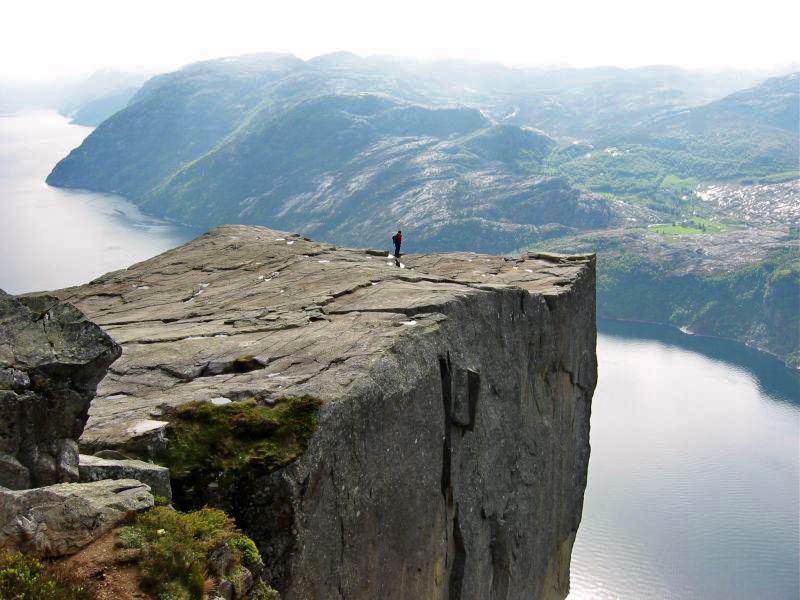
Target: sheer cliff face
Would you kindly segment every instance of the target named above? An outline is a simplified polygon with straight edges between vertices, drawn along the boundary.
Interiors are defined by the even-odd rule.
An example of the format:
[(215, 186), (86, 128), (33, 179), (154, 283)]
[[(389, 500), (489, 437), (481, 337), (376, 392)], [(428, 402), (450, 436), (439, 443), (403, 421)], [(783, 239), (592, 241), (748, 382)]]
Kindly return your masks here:
[(288, 598), (323, 597), (362, 598), (560, 598), (568, 593), (570, 554), (581, 513), (587, 466), (590, 402), (596, 379), (593, 281), (584, 264), (584, 277), (563, 294), (546, 298), (516, 289), (467, 295), (435, 309), (445, 318), (427, 335), (410, 335), (371, 368), (368, 382), (351, 399), (330, 405), (309, 458), (297, 468), (296, 480), (306, 482), (297, 502), (297, 547)]
[[(170, 408), (191, 400), (233, 401), (310, 394), (323, 400), (317, 429), (305, 454), (289, 467), (227, 493), (240, 526), (256, 539), (267, 562), (267, 574), (288, 598), (398, 598), (464, 599), (561, 598), (568, 592), (570, 553), (580, 519), (587, 470), (590, 403), (596, 380), (594, 258), (529, 255), (515, 260), (471, 254), (404, 256), (401, 264), (362, 250), (339, 249), (263, 228), (230, 226), (217, 229), (187, 245), (88, 285), (58, 292), (84, 310), (123, 346), (123, 355), (99, 388), (82, 446), (151, 449), (165, 443), (164, 431)], [(248, 370), (228, 368), (245, 352), (250, 357)]]

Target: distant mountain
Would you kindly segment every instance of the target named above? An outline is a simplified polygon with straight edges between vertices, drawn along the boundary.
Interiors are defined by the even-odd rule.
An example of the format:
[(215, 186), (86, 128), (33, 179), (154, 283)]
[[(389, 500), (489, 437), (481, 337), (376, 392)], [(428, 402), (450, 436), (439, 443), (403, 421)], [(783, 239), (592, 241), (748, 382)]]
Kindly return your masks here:
[(583, 189), (630, 200), (667, 215), (679, 215), (685, 211), (699, 184), (723, 181), (759, 182), (764, 183), (800, 177), (798, 150), (800, 143), (800, 123), (798, 73), (771, 79), (758, 85), (704, 105), (654, 114), (629, 128), (622, 128), (610, 135), (603, 135), (586, 143), (563, 147), (547, 158), (549, 166)]
[(126, 106), (144, 82), (148, 80), (152, 74), (143, 70), (133, 71), (126, 71), (111, 69), (105, 69), (96, 72), (87, 78), (74, 83), (71, 88), (59, 102), (58, 107), (59, 112), (69, 117), (76, 123), (88, 126), (95, 126)]
[[(758, 153), (764, 137), (752, 137), (752, 128), (773, 128), (756, 109), (738, 117), (749, 124), (736, 142), (739, 154), (758, 157), (750, 162), (728, 159), (722, 149), (705, 155), (693, 146), (680, 147), (681, 139), (715, 140), (713, 129), (727, 126), (725, 119), (670, 142), (683, 114), (714, 114), (716, 105), (737, 104), (735, 95), (696, 106), (741, 81), (732, 75), (700, 74), (673, 68), (530, 70), (455, 61), (421, 63), (384, 57), (364, 59), (344, 52), (302, 61), (291, 55), (265, 54), (203, 62), (148, 80), (124, 108), (109, 118), (52, 170), (48, 184), (124, 194), (149, 212), (204, 227), (229, 222), (261, 224), (311, 233), (316, 237), (346, 244), (384, 243), (388, 232), (399, 226), (412, 230), (418, 248), (432, 250), (463, 249), (504, 252), (539, 239), (590, 229), (651, 221), (676, 208), (697, 178), (771, 175), (787, 168), (784, 157), (796, 133), (784, 128), (767, 153)], [(745, 94), (751, 104), (772, 93), (766, 83)], [(775, 119), (781, 119), (781, 101), (775, 99)]]
[[(497, 124), (475, 108), (413, 103), (408, 98), (420, 98), (398, 80), (385, 83), (385, 72), (366, 68), (353, 74), (342, 63), (342, 55), (308, 64), (286, 55), (265, 55), (202, 63), (148, 81), (124, 109), (100, 125), (83, 144), (57, 165), (47, 180), (50, 184), (125, 194), (150, 212), (200, 225), (212, 225), (224, 222), (260, 223), (307, 232), (342, 243), (384, 243), (388, 232), (399, 226), (414, 229), (417, 243), (440, 250), (473, 245), (502, 252), (529, 240), (609, 223), (613, 217), (604, 199), (580, 192), (559, 178), (545, 177), (530, 171), (557, 145), (548, 135), (524, 126)], [(362, 87), (371, 93), (350, 93)], [(394, 94), (376, 92), (383, 86)]]
[(141, 69), (133, 70), (102, 69), (87, 77), (83, 76), (79, 77), (74, 76), (41, 82), (13, 83), (0, 80), (0, 113), (11, 113), (28, 109), (54, 109), (81, 125), (95, 126), (119, 110), (124, 108), (142, 84), (151, 76), (152, 72)]
[(631, 143), (686, 152), (701, 157), (717, 159), (722, 170), (712, 174), (724, 177), (731, 168), (738, 173), (761, 170), (766, 166), (777, 171), (798, 168), (798, 143), (800, 139), (800, 72), (781, 77), (772, 78), (754, 87), (730, 95), (705, 105), (655, 116), (637, 125), (628, 132), (610, 139), (608, 143), (620, 144)]

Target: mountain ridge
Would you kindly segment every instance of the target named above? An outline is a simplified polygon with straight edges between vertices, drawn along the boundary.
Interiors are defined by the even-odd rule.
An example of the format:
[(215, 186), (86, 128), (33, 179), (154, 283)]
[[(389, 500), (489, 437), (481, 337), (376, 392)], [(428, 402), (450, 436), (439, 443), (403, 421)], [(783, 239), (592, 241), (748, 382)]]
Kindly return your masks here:
[[(421, 250), (453, 250), (465, 248), (505, 253), (529, 241), (615, 225), (654, 222), (648, 209), (670, 212), (680, 203), (682, 188), (663, 188), (661, 181), (679, 166), (680, 177), (773, 171), (755, 158), (748, 162), (702, 156), (697, 149), (650, 147), (635, 143), (608, 156), (593, 150), (568, 155), (577, 146), (560, 143), (561, 129), (552, 134), (538, 125), (549, 121), (526, 120), (525, 110), (511, 100), (543, 87), (578, 85), (564, 97), (577, 94), (586, 107), (597, 103), (594, 86), (626, 87), (633, 78), (643, 76), (659, 89), (667, 79), (681, 78), (679, 69), (545, 73), (526, 80), (527, 72), (488, 64), (465, 74), (461, 63), (451, 61), (420, 67), (408, 62), (335, 54), (304, 61), (287, 54), (260, 54), (197, 63), (149, 80), (124, 109), (101, 124), (82, 144), (56, 166), (48, 178), (49, 184), (124, 194), (150, 213), (205, 227), (232, 221), (296, 229), (342, 243), (384, 243), (386, 232), (399, 226), (412, 230)], [(772, 145), (785, 155), (792, 132)], [(602, 79), (610, 73), (623, 78), (619, 81)], [(640, 110), (652, 110), (648, 97)]]

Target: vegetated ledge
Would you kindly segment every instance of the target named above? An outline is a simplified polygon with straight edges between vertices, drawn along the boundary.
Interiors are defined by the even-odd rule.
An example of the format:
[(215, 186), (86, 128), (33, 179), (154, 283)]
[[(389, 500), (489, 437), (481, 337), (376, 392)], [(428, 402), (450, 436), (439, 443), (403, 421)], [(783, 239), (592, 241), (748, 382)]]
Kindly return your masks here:
[(287, 397), (318, 399), (317, 427), (286, 461), (249, 479), (245, 487), (223, 480), (209, 481), (198, 497), (214, 499), (214, 489), (228, 485), (225, 495), (238, 494), (235, 513), (238, 525), (258, 543), (269, 579), (286, 597), (408, 598), (563, 597), (568, 591), (570, 551), (580, 519), (587, 464), (590, 403), (596, 381), (594, 256), (531, 255), (514, 259), (465, 253), (403, 256), (398, 262), (374, 251), (339, 248), (259, 227), (223, 226), (179, 248), (57, 295), (75, 304), (123, 346), (123, 354), (99, 387), (81, 443), (84, 450), (115, 448), (153, 456), (171, 452), (169, 430), (185, 407), (240, 406), (278, 410)]

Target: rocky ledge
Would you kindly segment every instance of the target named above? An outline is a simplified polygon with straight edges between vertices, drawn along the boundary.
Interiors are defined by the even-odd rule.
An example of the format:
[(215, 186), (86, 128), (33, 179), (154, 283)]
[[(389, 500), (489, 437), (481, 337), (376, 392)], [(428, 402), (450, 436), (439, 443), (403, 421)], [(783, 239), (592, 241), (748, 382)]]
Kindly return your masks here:
[[(380, 251), (339, 248), (260, 227), (226, 226), (211, 231), (178, 249), (55, 295), (76, 305), (123, 347), (123, 353), (99, 387), (81, 443), (82, 451), (113, 449), (141, 458), (160, 455), (170, 442), (170, 422), (179, 407), (195, 400), (221, 407), (235, 403), (269, 407), (296, 396), (321, 402), (316, 427), (304, 455), (287, 466), (253, 477), (226, 499), (240, 526), (258, 543), (266, 564), (266, 575), (286, 598), (549, 598), (567, 595), (571, 549), (580, 520), (587, 468), (590, 403), (596, 381), (594, 256), (531, 254), (515, 259), (463, 253), (390, 258)], [(212, 503), (218, 496), (205, 489), (189, 490)]]
[(74, 553), (134, 514), (153, 507), (153, 497), (148, 486), (134, 479), (106, 480), (89, 483), (62, 483), (44, 487), (15, 491), (0, 489), (0, 547), (14, 547), (28, 554), (44, 557), (57, 557)]

